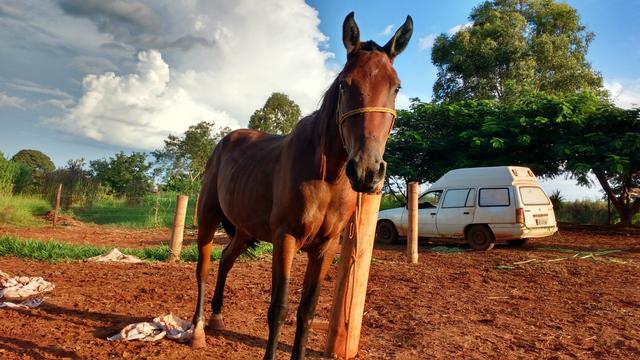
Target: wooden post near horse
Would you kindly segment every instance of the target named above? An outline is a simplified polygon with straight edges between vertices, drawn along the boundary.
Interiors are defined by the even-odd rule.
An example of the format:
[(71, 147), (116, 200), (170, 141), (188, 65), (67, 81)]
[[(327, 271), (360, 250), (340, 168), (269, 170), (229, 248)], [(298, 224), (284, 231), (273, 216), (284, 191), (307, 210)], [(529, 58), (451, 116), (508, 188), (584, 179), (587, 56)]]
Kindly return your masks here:
[(62, 183), (60, 183), (58, 187), (57, 192), (55, 206), (54, 210), (53, 227), (55, 229), (57, 224), (58, 216), (60, 209), (61, 198), (62, 188)]
[(193, 227), (197, 226), (198, 217), (197, 217), (199, 202), (199, 194), (197, 194), (196, 197), (194, 208), (192, 223)]
[(358, 231), (353, 230), (350, 238), (350, 224), (344, 231), (342, 237), (342, 246), (330, 321), (326, 351), (327, 356), (336, 356), (347, 359), (357, 356), (368, 279), (374, 241), (377, 218), (381, 198), (381, 194), (361, 194), (362, 198), (359, 213), (359, 218), (355, 219)]
[(413, 264), (418, 264), (418, 196), (419, 186), (417, 182), (410, 182), (408, 185), (408, 217), (407, 240), (407, 261)]
[(187, 209), (188, 200), (188, 196), (184, 195), (177, 195), (176, 208), (174, 216), (171, 236), (170, 241), (170, 250), (171, 252), (168, 261), (171, 262), (175, 262), (180, 259), (180, 255), (183, 239), (184, 228)]

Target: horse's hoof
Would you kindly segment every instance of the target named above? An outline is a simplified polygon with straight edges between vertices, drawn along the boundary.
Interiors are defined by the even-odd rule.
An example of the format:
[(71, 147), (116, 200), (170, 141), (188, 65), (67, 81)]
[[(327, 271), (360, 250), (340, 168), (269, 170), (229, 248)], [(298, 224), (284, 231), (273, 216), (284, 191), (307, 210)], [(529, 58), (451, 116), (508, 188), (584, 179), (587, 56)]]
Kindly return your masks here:
[(204, 336), (200, 336), (198, 337), (193, 337), (191, 341), (191, 345), (192, 349), (201, 349), (206, 347), (206, 337)]
[(225, 329), (223, 318), (221, 314), (214, 314), (210, 319), (208, 324), (208, 328), (212, 330), (219, 331), (221, 331)]

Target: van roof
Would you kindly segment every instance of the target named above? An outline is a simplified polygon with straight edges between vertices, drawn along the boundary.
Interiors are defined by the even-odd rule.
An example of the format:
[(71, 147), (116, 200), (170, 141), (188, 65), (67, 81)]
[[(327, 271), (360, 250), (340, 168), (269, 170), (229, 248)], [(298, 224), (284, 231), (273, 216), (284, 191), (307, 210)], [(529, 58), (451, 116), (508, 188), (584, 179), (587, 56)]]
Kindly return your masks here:
[(537, 184), (537, 179), (531, 170), (527, 167), (513, 166), (497, 166), (493, 167), (486, 167), (464, 168), (452, 170), (448, 172), (435, 182), (430, 188), (459, 187), (473, 185), (487, 185), (491, 186), (500, 185), (533, 184)]

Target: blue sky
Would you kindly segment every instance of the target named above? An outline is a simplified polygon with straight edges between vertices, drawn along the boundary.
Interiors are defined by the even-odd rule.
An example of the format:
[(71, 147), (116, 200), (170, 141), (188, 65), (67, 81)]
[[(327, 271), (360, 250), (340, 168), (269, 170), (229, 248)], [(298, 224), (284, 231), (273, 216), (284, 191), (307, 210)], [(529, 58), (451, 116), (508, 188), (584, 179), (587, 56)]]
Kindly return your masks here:
[[(449, 33), (468, 22), (468, 15), (478, 1), (318, 1), (286, 0), (253, 1), (87, 0), (5, 0), (0, 3), (0, 149), (9, 157), (22, 148), (34, 148), (48, 153), (59, 167), (69, 159), (83, 157), (88, 160), (109, 156), (118, 151), (149, 151), (159, 147), (168, 133), (179, 134), (192, 124), (205, 120), (233, 127), (246, 127), (250, 114), (262, 105), (272, 91), (286, 92), (308, 113), (315, 108), (321, 95), (344, 62), (345, 54), (341, 39), (341, 25), (346, 14), (354, 10), (363, 39), (372, 39), (383, 45), (409, 13), (414, 19), (414, 34), (408, 49), (396, 59), (395, 66), (404, 85), (397, 104), (404, 107), (413, 96), (429, 101), (436, 72), (430, 61), (429, 40), (441, 33)], [(640, 1), (615, 1), (575, 0), (568, 3), (576, 8), (588, 29), (597, 34), (587, 55), (594, 69), (601, 72), (615, 102), (625, 107), (640, 103), (640, 28), (636, 25), (640, 14)], [(588, 190), (575, 188), (572, 181), (559, 179), (545, 186), (548, 191), (558, 186), (571, 198), (599, 196), (597, 189)]]

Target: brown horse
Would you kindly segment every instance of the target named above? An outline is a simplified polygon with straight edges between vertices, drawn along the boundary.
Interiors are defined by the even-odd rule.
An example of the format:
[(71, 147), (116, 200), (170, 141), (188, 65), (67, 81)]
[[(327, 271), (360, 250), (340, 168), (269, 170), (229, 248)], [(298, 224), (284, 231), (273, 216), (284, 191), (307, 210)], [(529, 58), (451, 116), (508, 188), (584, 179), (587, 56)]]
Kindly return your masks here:
[(384, 48), (371, 41), (361, 43), (358, 28), (351, 12), (343, 23), (343, 41), (347, 51), (347, 61), (344, 68), (326, 92), (320, 110), (301, 120), (290, 135), (279, 136), (243, 129), (229, 133), (215, 148), (207, 164), (200, 198), (198, 244), (199, 255), (196, 272), (198, 295), (193, 321), (195, 325), (192, 346), (198, 348), (206, 345), (203, 313), (205, 288), (213, 237), (217, 224), (221, 222), (232, 239), (222, 253), (214, 295), (211, 302), (213, 314), (209, 322), (210, 329), (224, 329), (221, 313), (226, 277), (238, 256), (259, 240), (271, 242), (273, 246), (271, 302), (268, 312), (269, 336), (264, 359), (274, 359), (280, 331), (287, 312), (287, 294), (293, 257), (300, 248), (309, 254), (297, 319), (296, 333), (291, 358), (304, 358), (306, 341), (318, 298), (319, 287), (337, 251), (340, 234), (354, 211), (357, 192), (371, 193), (378, 190), (384, 177), (386, 164), (382, 159), (387, 138), (395, 120), (395, 100), (400, 83), (392, 64), (393, 59), (405, 49), (412, 34), (413, 24), (410, 16)]

